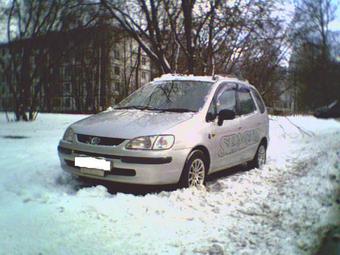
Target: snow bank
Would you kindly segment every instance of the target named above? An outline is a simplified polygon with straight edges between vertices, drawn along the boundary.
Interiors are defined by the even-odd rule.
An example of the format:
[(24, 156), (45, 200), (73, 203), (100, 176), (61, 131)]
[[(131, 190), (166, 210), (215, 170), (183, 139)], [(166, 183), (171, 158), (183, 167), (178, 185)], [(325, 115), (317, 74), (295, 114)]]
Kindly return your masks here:
[[(41, 114), (34, 123), (7, 123), (3, 114), (0, 115), (0, 254), (184, 254), (312, 254), (319, 241), (319, 236), (328, 226), (339, 223), (338, 206), (335, 202), (340, 180), (340, 123), (333, 120), (319, 120), (312, 117), (300, 116), (286, 118), (271, 116), (270, 135), (271, 139), (268, 151), (268, 164), (261, 170), (255, 169), (228, 175), (228, 170), (219, 178), (214, 178), (208, 182), (206, 189), (186, 189), (139, 196), (121, 193), (110, 194), (105, 186), (84, 187), (60, 169), (56, 149), (58, 141), (69, 124), (84, 117), (83, 115)], [(12, 139), (16, 136), (22, 139)]]

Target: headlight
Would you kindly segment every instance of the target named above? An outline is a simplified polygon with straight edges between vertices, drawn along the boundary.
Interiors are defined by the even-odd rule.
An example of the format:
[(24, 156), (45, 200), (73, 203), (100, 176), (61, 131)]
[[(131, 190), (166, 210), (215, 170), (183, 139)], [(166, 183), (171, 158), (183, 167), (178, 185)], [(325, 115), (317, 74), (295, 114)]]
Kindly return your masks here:
[(72, 128), (68, 127), (65, 132), (63, 138), (63, 140), (70, 142), (73, 142), (74, 132)]
[(150, 136), (138, 137), (131, 140), (127, 143), (126, 148), (126, 149), (147, 150), (162, 150), (169, 149), (173, 146), (174, 142), (174, 136), (170, 135), (161, 135), (157, 136)]
[(160, 135), (162, 136), (158, 136), (155, 143), (154, 144), (153, 149), (156, 150), (162, 150), (169, 149), (173, 146), (174, 142), (174, 136), (170, 135)]

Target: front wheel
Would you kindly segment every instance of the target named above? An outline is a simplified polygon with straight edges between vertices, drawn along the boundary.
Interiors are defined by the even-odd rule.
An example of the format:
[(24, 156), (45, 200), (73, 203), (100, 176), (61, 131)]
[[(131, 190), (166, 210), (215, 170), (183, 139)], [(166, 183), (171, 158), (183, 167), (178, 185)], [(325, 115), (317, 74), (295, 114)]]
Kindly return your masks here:
[(266, 146), (264, 144), (260, 144), (253, 160), (248, 163), (248, 165), (252, 168), (259, 168), (261, 169), (266, 162)]
[(207, 163), (205, 156), (203, 152), (199, 150), (195, 150), (189, 155), (186, 163), (183, 170), (180, 182), (181, 187), (197, 187), (201, 186), (205, 184), (207, 169)]

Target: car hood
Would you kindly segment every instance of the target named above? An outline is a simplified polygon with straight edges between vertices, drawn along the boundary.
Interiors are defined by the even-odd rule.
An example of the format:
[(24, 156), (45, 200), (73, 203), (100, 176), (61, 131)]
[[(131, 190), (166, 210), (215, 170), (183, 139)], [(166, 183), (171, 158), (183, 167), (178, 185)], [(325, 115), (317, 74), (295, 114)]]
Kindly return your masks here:
[(153, 111), (127, 110), (113, 110), (111, 111), (103, 112), (89, 117), (79, 121), (71, 125), (75, 133), (97, 136), (129, 139), (140, 136), (162, 134), (167, 130), (187, 120), (191, 119), (194, 115), (194, 113), (157, 112)]

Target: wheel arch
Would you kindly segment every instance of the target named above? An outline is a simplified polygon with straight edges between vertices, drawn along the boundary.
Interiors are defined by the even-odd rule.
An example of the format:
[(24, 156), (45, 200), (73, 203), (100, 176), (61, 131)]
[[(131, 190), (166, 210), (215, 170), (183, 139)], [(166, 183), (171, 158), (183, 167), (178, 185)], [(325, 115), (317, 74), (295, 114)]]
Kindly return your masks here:
[(184, 175), (186, 170), (185, 170), (188, 165), (188, 162), (189, 160), (195, 152), (196, 151), (200, 151), (204, 156), (206, 160), (207, 165), (206, 174), (208, 174), (209, 173), (210, 165), (211, 160), (209, 150), (203, 145), (197, 145), (193, 147), (188, 154), (183, 168), (181, 173), (180, 178), (178, 182), (178, 185), (180, 185), (180, 187), (186, 187), (186, 185), (182, 183), (184, 183)]
[(268, 141), (267, 137), (263, 137), (261, 140), (259, 145), (263, 144), (267, 150), (268, 146)]
[(207, 164), (207, 173), (208, 173), (210, 169), (211, 159), (209, 151), (204, 145), (197, 145), (190, 151), (189, 156), (193, 151), (198, 150), (202, 151), (205, 156), (206, 156)]

